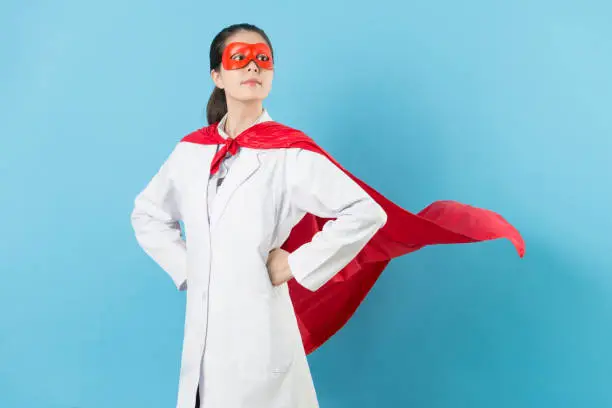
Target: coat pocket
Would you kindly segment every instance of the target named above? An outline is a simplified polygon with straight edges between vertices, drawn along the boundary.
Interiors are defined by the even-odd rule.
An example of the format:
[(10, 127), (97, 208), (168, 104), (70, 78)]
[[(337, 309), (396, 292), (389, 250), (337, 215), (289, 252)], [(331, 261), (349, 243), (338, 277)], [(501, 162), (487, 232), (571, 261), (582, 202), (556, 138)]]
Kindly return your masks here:
[(273, 352), (270, 362), (270, 372), (272, 375), (283, 373), (289, 370), (293, 362), (297, 348), (296, 339), (294, 335), (295, 330), (293, 330), (294, 318), (291, 308), (292, 308), (291, 302), (285, 302), (285, 298), (281, 296), (273, 296), (270, 301), (273, 305), (270, 310), (271, 315), (270, 334)]
[(288, 306), (281, 297), (257, 296), (250, 301), (244, 302), (245, 307), (249, 303), (242, 321), (236, 323), (242, 327), (240, 339), (236, 339), (243, 343), (245, 347), (241, 349), (242, 355), (239, 362), (240, 372), (248, 377), (267, 378), (273, 377), (288, 372), (292, 364), (297, 346), (291, 324), (292, 310), (287, 310), (287, 306), (291, 307), (291, 302)]

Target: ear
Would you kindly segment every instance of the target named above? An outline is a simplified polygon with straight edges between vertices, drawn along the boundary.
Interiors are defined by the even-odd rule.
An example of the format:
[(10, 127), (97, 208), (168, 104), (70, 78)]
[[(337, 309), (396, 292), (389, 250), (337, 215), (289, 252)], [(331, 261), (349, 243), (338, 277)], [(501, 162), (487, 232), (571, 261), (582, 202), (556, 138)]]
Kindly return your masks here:
[(221, 77), (221, 73), (215, 70), (211, 70), (211, 77), (214, 83), (217, 88), (224, 89), (223, 81)]

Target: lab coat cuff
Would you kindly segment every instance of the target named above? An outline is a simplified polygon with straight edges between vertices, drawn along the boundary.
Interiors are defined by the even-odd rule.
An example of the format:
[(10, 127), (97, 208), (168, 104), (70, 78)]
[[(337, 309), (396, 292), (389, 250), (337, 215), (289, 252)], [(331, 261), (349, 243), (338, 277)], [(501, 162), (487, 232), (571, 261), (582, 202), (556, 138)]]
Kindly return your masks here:
[(306, 267), (306, 263), (299, 258), (305, 255), (301, 253), (299, 249), (288, 255), (288, 262), (292, 275), (299, 284), (310, 291), (314, 292), (322, 286), (312, 279), (312, 274), (310, 270)]

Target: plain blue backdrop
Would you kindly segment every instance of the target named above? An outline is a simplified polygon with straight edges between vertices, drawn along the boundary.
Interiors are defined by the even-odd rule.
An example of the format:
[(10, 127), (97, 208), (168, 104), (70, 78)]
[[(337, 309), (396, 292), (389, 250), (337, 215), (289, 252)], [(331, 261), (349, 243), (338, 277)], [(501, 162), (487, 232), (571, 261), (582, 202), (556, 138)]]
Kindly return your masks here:
[(175, 406), (185, 297), (137, 245), (129, 221), (133, 200), (182, 136), (205, 124), (204, 108), (212, 87), (207, 62), (210, 41), (221, 28), (232, 23), (251, 22), (267, 30), (278, 60), (274, 86), (266, 105), (274, 119), (306, 131), (356, 175), (411, 212), (439, 199), (452, 199), (496, 210), (521, 230), (528, 248), (522, 261), (508, 241), (433, 247), (393, 260), (350, 324), (309, 358), (322, 408), (366, 407), (495, 408), (538, 407), (606, 408), (612, 406), (612, 262), (610, 258), (612, 146), (612, 5), (605, 1), (353, 1), (264, 1), (63, 1), (2, 1), (0, 17), (0, 169), (2, 237), (0, 241), (0, 408), (166, 408)]

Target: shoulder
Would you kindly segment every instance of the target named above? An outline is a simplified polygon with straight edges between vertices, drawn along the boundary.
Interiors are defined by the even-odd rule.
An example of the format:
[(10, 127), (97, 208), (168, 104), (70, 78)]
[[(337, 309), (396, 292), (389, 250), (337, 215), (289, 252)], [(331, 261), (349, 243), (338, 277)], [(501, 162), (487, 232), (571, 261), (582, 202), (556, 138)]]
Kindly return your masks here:
[(314, 178), (320, 179), (323, 176), (331, 171), (335, 171), (335, 165), (328, 158), (322, 150), (308, 146), (296, 147), (285, 149), (284, 154), (284, 168), (288, 184), (303, 184)]
[(214, 122), (214, 124), (199, 128), (191, 132), (184, 136), (180, 139), (179, 144), (182, 143), (205, 144), (210, 144), (210, 140), (213, 134), (213, 132), (218, 124)]
[(210, 150), (214, 149), (214, 145), (206, 143), (208, 133), (210, 132), (212, 125), (193, 130), (179, 139), (175, 141), (167, 158), (168, 166), (173, 168), (178, 167), (183, 167), (187, 165), (191, 162), (196, 162), (202, 160), (206, 154), (210, 154)]
[(255, 136), (259, 139), (271, 144), (287, 147), (292, 143), (301, 142), (314, 143), (313, 139), (303, 131), (299, 129), (277, 121), (271, 120), (267, 121), (261, 122), (252, 127), (253, 131), (252, 135)]
[(310, 135), (301, 129), (277, 121), (269, 120), (271, 121), (262, 122), (257, 125), (257, 133), (263, 136), (263, 140), (267, 143), (276, 147), (272, 150), (280, 154), (288, 161), (294, 163), (301, 161), (317, 160), (319, 156), (324, 155), (324, 151)]
[(198, 128), (181, 137), (176, 143), (174, 150), (179, 155), (188, 155), (200, 154), (204, 151), (205, 152), (216, 146), (217, 142), (215, 136), (216, 127), (219, 123), (215, 123), (210, 125)]

